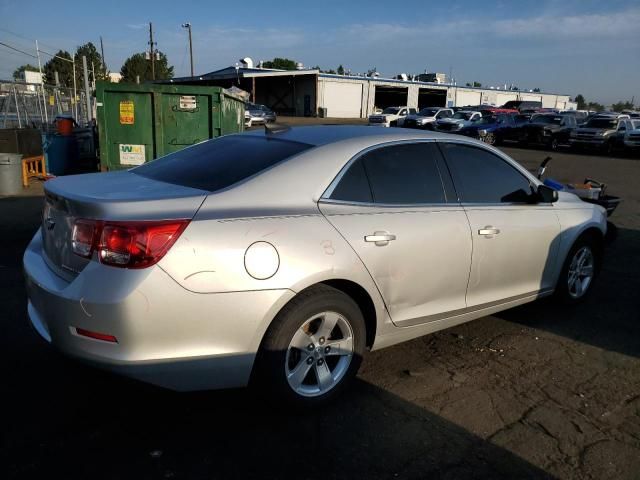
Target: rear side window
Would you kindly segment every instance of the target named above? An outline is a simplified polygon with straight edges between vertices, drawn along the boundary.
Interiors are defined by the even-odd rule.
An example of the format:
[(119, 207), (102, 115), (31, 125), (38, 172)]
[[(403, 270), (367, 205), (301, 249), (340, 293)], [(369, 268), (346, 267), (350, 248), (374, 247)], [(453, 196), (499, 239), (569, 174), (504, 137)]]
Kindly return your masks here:
[(529, 180), (523, 175), (501, 158), (490, 152), (480, 148), (450, 143), (441, 143), (448, 164), (451, 168), (458, 193), (463, 203), (526, 203), (530, 200), (531, 188)]
[(432, 142), (386, 146), (366, 153), (354, 162), (335, 188), (331, 195), (331, 199), (348, 201), (371, 202), (385, 204), (421, 204), (446, 203), (445, 195), (436, 159), (439, 152)]
[(312, 147), (312, 145), (280, 139), (259, 136), (231, 135), (207, 141), (165, 156), (136, 168), (130, 171), (139, 175), (164, 182), (213, 192), (228, 187)]
[(334, 189), (330, 197), (331, 199), (354, 202), (373, 203), (373, 199), (368, 179), (363, 164), (361, 157), (354, 162), (344, 174)]

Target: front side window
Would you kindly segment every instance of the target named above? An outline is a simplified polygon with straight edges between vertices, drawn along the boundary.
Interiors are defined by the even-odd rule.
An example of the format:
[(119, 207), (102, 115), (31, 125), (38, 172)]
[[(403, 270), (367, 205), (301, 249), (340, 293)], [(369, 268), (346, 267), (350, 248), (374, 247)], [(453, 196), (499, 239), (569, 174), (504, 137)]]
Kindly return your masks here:
[(442, 146), (445, 157), (452, 170), (456, 187), (463, 203), (528, 203), (531, 198), (532, 189), (529, 180), (515, 168), (507, 162), (491, 152), (481, 148), (451, 143), (443, 143)]
[(371, 202), (383, 204), (399, 204), (403, 205), (445, 203), (446, 199), (437, 163), (438, 150), (434, 143), (415, 143), (386, 146), (367, 152), (355, 161), (344, 174), (330, 196), (331, 199), (358, 202)]

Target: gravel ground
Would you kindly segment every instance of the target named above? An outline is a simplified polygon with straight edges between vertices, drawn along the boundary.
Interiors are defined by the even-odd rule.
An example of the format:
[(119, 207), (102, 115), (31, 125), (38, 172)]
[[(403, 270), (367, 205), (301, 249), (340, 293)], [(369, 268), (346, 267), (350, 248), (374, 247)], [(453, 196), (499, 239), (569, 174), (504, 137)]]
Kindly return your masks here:
[[(640, 255), (640, 194), (637, 189), (640, 161), (558, 154), (549, 168), (549, 175), (564, 181), (594, 177), (611, 184), (611, 192), (625, 199), (611, 220), (620, 228), (617, 240), (608, 247), (604, 270), (589, 301), (569, 310), (544, 300), (367, 355), (355, 386), (341, 400), (321, 411), (285, 412), (268, 407), (250, 390), (186, 394), (178, 394), (131, 382), (75, 363), (58, 355), (41, 342), (27, 324), (20, 256), (40, 220), (41, 187), (35, 186), (25, 196), (0, 199), (0, 300), (3, 306), (0, 327), (0, 372), (3, 382), (2, 429), (0, 433), (0, 478), (185, 479), (244, 478), (577, 478), (640, 478)], [(534, 168), (547, 153), (533, 150), (505, 149), (528, 168)]]

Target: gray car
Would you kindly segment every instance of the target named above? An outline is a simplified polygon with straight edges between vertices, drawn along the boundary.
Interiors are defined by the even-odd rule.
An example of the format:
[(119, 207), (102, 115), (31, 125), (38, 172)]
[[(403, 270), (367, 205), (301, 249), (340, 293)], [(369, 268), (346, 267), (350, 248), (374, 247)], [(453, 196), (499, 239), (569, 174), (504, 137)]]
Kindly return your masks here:
[(590, 291), (601, 261), (606, 222), (604, 210), (569, 193), (552, 191), (502, 152), (469, 138), (401, 129), (376, 129), (354, 126), (301, 127), (273, 134), (259, 130), (204, 142), (127, 171), (62, 177), (46, 182), (42, 225), (24, 253), (30, 321), (41, 337), (69, 356), (145, 381), (181, 391), (253, 385), (275, 398), (300, 404), (316, 404), (337, 395), (356, 374), (365, 351), (380, 349), (552, 294), (569, 303), (578, 302)]

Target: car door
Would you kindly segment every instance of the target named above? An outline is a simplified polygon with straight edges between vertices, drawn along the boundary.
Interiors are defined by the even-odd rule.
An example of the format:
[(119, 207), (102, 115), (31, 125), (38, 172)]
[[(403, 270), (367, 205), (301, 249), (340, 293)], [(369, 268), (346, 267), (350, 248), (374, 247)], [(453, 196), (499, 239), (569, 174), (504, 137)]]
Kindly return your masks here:
[(562, 127), (559, 131), (557, 135), (558, 140), (560, 144), (565, 144), (565, 145), (569, 143), (569, 139), (571, 132), (575, 129), (576, 125), (576, 121), (574, 117), (569, 115), (564, 115), (562, 121)]
[(348, 242), (371, 274), (384, 300), (393, 322), (399, 326), (414, 325), (441, 318), (449, 312), (466, 308), (465, 297), (471, 260), (471, 235), (466, 215), (454, 195), (451, 182), (436, 144), (432, 141), (390, 143), (368, 150), (352, 160), (324, 194), (319, 204), (320, 210)]
[(623, 148), (624, 144), (624, 137), (628, 129), (630, 130), (630, 121), (626, 120), (619, 120), (617, 129), (613, 137), (613, 142), (615, 149), (619, 149)]
[(552, 203), (531, 203), (531, 180), (510, 161), (481, 146), (451, 142), (439, 143), (452, 174), (456, 190), (469, 219), (473, 241), (473, 256), (466, 299), (469, 308), (525, 297), (553, 289), (555, 280), (554, 275), (559, 243), (560, 224)]
[(512, 140), (514, 137), (516, 129), (515, 126), (515, 120), (513, 115), (503, 115), (501, 118), (501, 122), (498, 129), (496, 137), (502, 140)]

